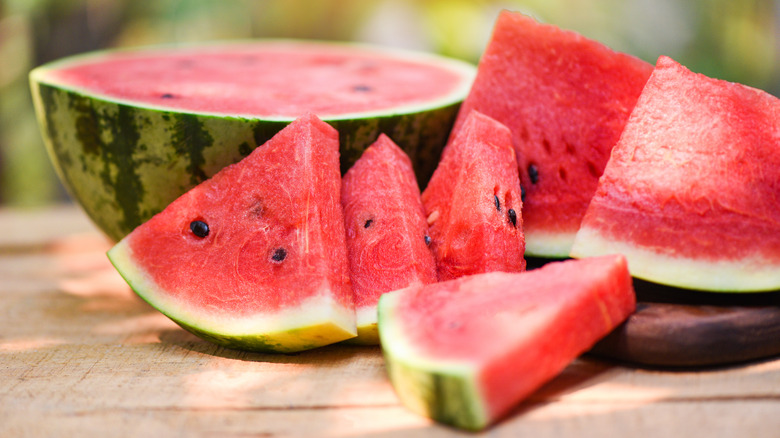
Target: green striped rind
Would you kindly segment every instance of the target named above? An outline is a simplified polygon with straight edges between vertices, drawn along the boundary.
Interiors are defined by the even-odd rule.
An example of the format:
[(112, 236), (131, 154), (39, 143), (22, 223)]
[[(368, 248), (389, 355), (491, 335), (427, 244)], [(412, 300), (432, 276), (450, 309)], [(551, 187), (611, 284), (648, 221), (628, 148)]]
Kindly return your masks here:
[(415, 327), (404, 327), (396, 311), (405, 289), (381, 295), (378, 307), (378, 319), (379, 335), (389, 378), (399, 398), (406, 407), (415, 412), (441, 423), (469, 430), (480, 430), (488, 426), (491, 422), (479, 389), (477, 379), (477, 370), (472, 364), (438, 359), (428, 356), (409, 341), (404, 332), (414, 331)]
[(159, 286), (138, 266), (134, 263), (127, 239), (121, 241), (109, 250), (107, 254), (110, 261), (135, 292), (145, 301), (185, 329), (206, 340), (225, 347), (247, 351), (282, 353), (291, 353), (312, 349), (351, 338), (356, 336), (354, 312), (340, 305), (331, 297), (326, 294), (313, 298), (297, 307), (276, 312), (272, 315), (257, 315), (242, 317), (208, 314), (198, 308), (187, 309), (184, 303), (172, 300), (161, 294)]
[[(227, 165), (239, 161), (293, 120), (267, 120), (183, 112), (116, 102), (49, 83), (47, 66), (31, 71), (30, 82), (38, 119), (49, 155), (65, 187), (91, 218), (110, 238), (117, 241), (158, 212), (183, 193)], [(381, 132), (390, 136), (412, 158), (419, 183), (424, 187), (434, 170), (462, 100), (450, 100), (440, 104), (432, 103), (429, 109), (416, 108), (413, 112), (366, 117), (324, 119), (340, 132), (342, 173), (346, 171)]]

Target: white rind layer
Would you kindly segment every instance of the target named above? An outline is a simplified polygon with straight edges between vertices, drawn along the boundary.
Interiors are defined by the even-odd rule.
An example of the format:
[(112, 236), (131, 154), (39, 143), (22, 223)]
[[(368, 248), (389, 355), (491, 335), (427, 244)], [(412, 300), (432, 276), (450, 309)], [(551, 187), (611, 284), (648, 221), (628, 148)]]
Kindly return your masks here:
[(592, 228), (584, 227), (579, 230), (570, 254), (573, 258), (580, 258), (611, 254), (623, 254), (627, 259), (631, 276), (652, 282), (683, 288), (716, 292), (751, 292), (774, 291), (780, 289), (780, 266), (769, 264), (758, 256), (736, 260), (706, 261), (666, 255), (605, 237)]
[(525, 231), (525, 255), (529, 256), (553, 258), (567, 258), (574, 242), (575, 234), (570, 232), (561, 232), (555, 233), (536, 230)]
[(193, 308), (188, 308), (185, 303), (171, 299), (159, 293), (156, 284), (132, 261), (128, 241), (124, 239), (115, 245), (108, 253), (109, 259), (135, 292), (151, 305), (173, 320), (209, 333), (232, 338), (248, 337), (266, 334), (270, 334), (283, 341), (287, 337), (282, 333), (300, 331), (309, 327), (326, 326), (334, 333), (322, 333), (337, 338), (327, 343), (336, 342), (356, 336), (355, 319), (354, 311), (339, 304), (326, 289), (295, 307), (249, 317), (232, 317), (217, 313), (205, 313)]

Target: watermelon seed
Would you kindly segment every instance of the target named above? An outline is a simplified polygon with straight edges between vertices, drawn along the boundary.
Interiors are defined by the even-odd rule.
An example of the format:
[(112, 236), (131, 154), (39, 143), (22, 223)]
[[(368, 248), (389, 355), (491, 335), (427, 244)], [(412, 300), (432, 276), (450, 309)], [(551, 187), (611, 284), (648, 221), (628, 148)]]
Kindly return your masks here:
[(204, 222), (199, 220), (195, 220), (190, 223), (190, 229), (193, 234), (198, 237), (204, 238), (208, 235), (210, 230), (208, 225)]
[(172, 94), (170, 93), (167, 93), (163, 94), (159, 97), (166, 99), (170, 99), (176, 97)]
[(373, 222), (373, 219), (368, 219), (364, 224), (364, 228), (369, 228)]
[(351, 89), (356, 92), (368, 92), (372, 91), (372, 87), (371, 87), (367, 85), (356, 85)]
[(515, 211), (513, 210), (515, 209), (509, 209), (508, 212), (508, 216), (509, 220), (516, 229), (517, 227), (517, 216)]
[(587, 162), (587, 167), (589, 172), (593, 177), (598, 178), (600, 177), (602, 172), (601, 172), (596, 164), (590, 161)]
[(535, 184), (538, 182), (539, 178), (539, 174), (538, 169), (534, 164), (530, 164), (528, 167), (528, 171), (529, 177), (532, 183)]
[(520, 135), (523, 141), (528, 141), (530, 136), (527, 128), (524, 124), (521, 128)]
[(525, 202), (526, 195), (526, 191), (523, 185), (520, 186), (521, 192), (521, 201), (524, 202)]
[(494, 194), (494, 201), (497, 211), (501, 211), (500, 201), (496, 194), (495, 196)]
[(565, 142), (565, 147), (566, 153), (568, 153), (570, 155), (576, 155), (576, 151), (574, 147), (571, 143), (567, 142)]
[(277, 248), (274, 252), (271, 258), (275, 262), (281, 262), (285, 259), (287, 255), (287, 251), (283, 248)]
[(433, 212), (428, 215), (427, 220), (428, 225), (432, 225), (439, 217), (440, 216), (440, 212), (438, 210), (434, 210)]
[(548, 140), (546, 138), (544, 139), (543, 140), (543, 147), (548, 154), (551, 154), (551, 146)]
[(428, 235), (426, 235), (425, 234), (424, 239), (426, 246), (430, 246), (431, 242), (431, 237)]
[(567, 179), (567, 175), (566, 170), (562, 167), (560, 167), (558, 171), (559, 177), (562, 181), (566, 181)]

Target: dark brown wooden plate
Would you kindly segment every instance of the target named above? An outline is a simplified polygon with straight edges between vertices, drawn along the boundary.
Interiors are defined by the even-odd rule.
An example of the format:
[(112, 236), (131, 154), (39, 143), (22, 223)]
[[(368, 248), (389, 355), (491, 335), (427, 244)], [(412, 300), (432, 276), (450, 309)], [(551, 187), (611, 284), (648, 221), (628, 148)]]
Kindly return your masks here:
[(635, 280), (638, 304), (636, 312), (623, 324), (602, 340), (591, 350), (591, 354), (642, 365), (666, 367), (694, 367), (727, 365), (757, 360), (780, 355), (780, 291), (759, 293), (717, 293), (683, 290)]

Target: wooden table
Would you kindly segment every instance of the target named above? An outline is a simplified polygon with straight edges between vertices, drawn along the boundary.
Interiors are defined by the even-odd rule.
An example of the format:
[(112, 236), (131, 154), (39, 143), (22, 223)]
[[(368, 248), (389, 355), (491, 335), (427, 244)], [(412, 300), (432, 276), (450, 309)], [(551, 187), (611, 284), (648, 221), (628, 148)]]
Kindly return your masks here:
[[(435, 424), (406, 410), (398, 401), (386, 376), (380, 349), (338, 345), (293, 355), (252, 354), (222, 349), (188, 334), (134, 295), (104, 257), (109, 244), (79, 210), (69, 205), (35, 210), (0, 210), (0, 437), (53, 436), (223, 437), (276, 436), (417, 437), (474, 436)], [(701, 370), (642, 369), (584, 356), (516, 409), (510, 417), (484, 433), (494, 437), (780, 437), (780, 358), (733, 367)]]

